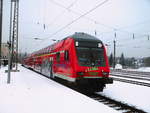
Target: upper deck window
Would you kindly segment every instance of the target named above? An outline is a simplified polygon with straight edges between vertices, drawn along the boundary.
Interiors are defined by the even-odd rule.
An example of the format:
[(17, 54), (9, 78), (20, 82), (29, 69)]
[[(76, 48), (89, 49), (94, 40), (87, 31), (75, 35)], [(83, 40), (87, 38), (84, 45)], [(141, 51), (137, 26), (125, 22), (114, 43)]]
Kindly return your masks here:
[(56, 53), (56, 61), (59, 62), (60, 60), (60, 52)]
[(69, 59), (69, 51), (67, 50), (65, 50), (64, 57), (65, 61), (68, 61)]

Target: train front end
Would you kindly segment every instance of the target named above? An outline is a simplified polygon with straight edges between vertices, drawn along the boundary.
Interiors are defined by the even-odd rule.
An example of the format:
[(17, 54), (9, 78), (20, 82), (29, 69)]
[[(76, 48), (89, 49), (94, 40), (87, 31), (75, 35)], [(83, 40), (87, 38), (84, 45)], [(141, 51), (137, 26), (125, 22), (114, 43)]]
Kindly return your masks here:
[(75, 77), (76, 75), (76, 82), (85, 89), (97, 91), (102, 91), (106, 84), (112, 84), (113, 82), (112, 78), (109, 77), (109, 72), (110, 72), (108, 60), (105, 47), (103, 43), (98, 39), (97, 38), (87, 34), (81, 33), (78, 34), (77, 33), (74, 41), (74, 42), (76, 54), (76, 58), (75, 62), (76, 66), (75, 65), (76, 72)]

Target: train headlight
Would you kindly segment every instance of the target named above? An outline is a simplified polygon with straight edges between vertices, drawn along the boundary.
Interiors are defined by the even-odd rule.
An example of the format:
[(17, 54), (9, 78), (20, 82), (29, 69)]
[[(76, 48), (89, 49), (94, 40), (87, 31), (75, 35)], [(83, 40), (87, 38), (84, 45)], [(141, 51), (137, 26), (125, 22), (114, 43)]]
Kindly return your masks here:
[(98, 47), (102, 48), (100, 47), (102, 47), (102, 43), (98, 43)]
[(105, 76), (108, 76), (110, 74), (107, 72), (103, 72), (101, 73)]
[(75, 46), (79, 46), (79, 42), (77, 42), (79, 41), (75, 42)]

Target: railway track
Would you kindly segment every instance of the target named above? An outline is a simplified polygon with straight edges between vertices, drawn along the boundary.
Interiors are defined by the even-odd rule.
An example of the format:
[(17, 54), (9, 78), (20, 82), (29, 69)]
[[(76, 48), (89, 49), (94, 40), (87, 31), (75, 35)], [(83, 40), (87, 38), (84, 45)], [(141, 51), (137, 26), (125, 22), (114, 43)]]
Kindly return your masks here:
[[(74, 90), (87, 96), (90, 98), (95, 100), (108, 106), (109, 107), (110, 107), (116, 110), (117, 111), (121, 112), (122, 113), (148, 113), (146, 112), (141, 109), (139, 109), (134, 106), (129, 105), (116, 100), (110, 98), (99, 94), (93, 93), (88, 93), (82, 90), (77, 88), (71, 87), (67, 85), (63, 82), (62, 84)], [(59, 82), (60, 84), (60, 81)]]
[(130, 76), (138, 77), (149, 78), (150, 80), (150, 75), (146, 74), (148, 75), (143, 74), (139, 74), (141, 73), (137, 74), (131, 73), (127, 73), (115, 72), (111, 72), (111, 74), (120, 75), (121, 74), (125, 76), (128, 76), (130, 74)]
[(99, 94), (94, 94), (96, 93), (92, 94), (87, 94), (87, 96), (95, 100), (108, 106), (120, 112), (125, 113), (146, 113), (146, 112), (140, 109), (135, 108), (137, 107), (127, 105), (127, 104), (114, 100), (107, 97), (103, 96)]
[[(62, 84), (74, 90), (87, 96), (90, 98), (95, 100), (108, 106), (109, 107), (110, 107), (116, 110), (117, 111), (121, 112), (122, 113), (148, 113), (144, 111), (133, 106), (131, 106), (127, 104), (120, 102), (105, 96), (99, 94), (93, 93), (88, 93), (81, 90), (77, 88), (71, 87), (67, 85), (63, 82), (61, 82)], [(60, 83), (60, 81), (55, 80), (55, 81)]]
[[(66, 85), (65, 86), (70, 88), (89, 97), (95, 100), (108, 106), (120, 112), (125, 113), (148, 113), (144, 111), (133, 106), (131, 106), (127, 104), (117, 101), (108, 97), (106, 97), (102, 95), (94, 93), (90, 93), (84, 92), (81, 90), (77, 88), (73, 87), (69, 85), (65, 82), (59, 79), (55, 79), (54, 81), (55, 81), (62, 84), (62, 85)], [(44, 76), (48, 78), (49, 80), (50, 78), (42, 74)], [(34, 71), (33, 69), (32, 71)]]
[(87, 96), (90, 98), (95, 100), (108, 106), (122, 113), (148, 113), (144, 111), (133, 106), (126, 104), (110, 98), (99, 94), (93, 93), (88, 93), (76, 87), (73, 87), (67, 84), (66, 83), (66, 82), (59, 80), (55, 80), (55, 81), (64, 85), (67, 87), (68, 87), (74, 90)]
[(134, 79), (141, 80), (143, 80), (150, 81), (150, 78), (139, 76), (127, 75), (114, 74), (111, 74), (111, 76), (121, 77)]
[(141, 72), (133, 71), (119, 70), (111, 70), (111, 73), (109, 74), (111, 74), (113, 79), (116, 81), (118, 81), (128, 83), (139, 85), (146, 86), (146, 87), (150, 87), (150, 72)]
[(134, 84), (144, 86), (150, 87), (150, 83), (141, 82), (137, 81), (129, 80), (125, 79), (117, 78), (112, 77), (113, 79), (114, 80), (122, 82)]
[(122, 73), (126, 74), (124, 73), (129, 74), (129, 73), (133, 75), (135, 74), (136, 75), (144, 75), (148, 77), (150, 77), (150, 72), (145, 72), (135, 71), (123, 70), (118, 70), (112, 69), (111, 72), (116, 72), (114, 73), (118, 72)]

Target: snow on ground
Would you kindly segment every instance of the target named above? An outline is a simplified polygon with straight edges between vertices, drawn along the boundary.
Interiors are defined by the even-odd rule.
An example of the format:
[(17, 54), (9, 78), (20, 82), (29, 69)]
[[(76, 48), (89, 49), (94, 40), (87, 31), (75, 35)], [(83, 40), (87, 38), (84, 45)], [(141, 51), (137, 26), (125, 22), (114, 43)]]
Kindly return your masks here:
[[(150, 113), (150, 87), (142, 86), (126, 83), (115, 81), (114, 82), (112, 85), (107, 85), (106, 89), (101, 93), (99, 93), (108, 97), (112, 97), (111, 98), (122, 102), (127, 103), (131, 105), (135, 106), (141, 109), (142, 109), (147, 112)], [(150, 67), (142, 67), (138, 69), (122, 69), (125, 70), (133, 71), (146, 72), (150, 72)], [(142, 82), (142, 80), (137, 80), (140, 81)], [(146, 82), (145, 80), (144, 82)], [(148, 81), (147, 83), (149, 83)]]
[(138, 69), (137, 70), (137, 71), (148, 72), (150, 72), (150, 67), (142, 67)]
[(129, 69), (122, 69), (124, 70), (133, 71), (146, 72), (150, 72), (150, 67), (141, 67), (137, 69), (133, 69), (127, 68)]
[(136, 85), (131, 84), (127, 83), (120, 82), (116, 81), (113, 82), (115, 83), (108, 85), (107, 86), (102, 93), (99, 93), (108, 97), (112, 97), (110, 98), (120, 101), (124, 103), (128, 103), (130, 105), (134, 106), (143, 110), (149, 113), (150, 113), (150, 87), (148, 87)]
[(0, 113), (118, 113), (118, 112), (102, 104), (83, 95), (57, 83), (38, 74), (20, 66), (19, 67), (20, 72), (12, 72), (11, 75), (11, 83), (9, 84), (6, 83), (7, 79), (7, 74), (5, 73), (4, 72), (6, 68), (1, 68), (0, 71)]
[[(132, 68), (123, 69), (122, 65), (120, 64), (116, 64), (115, 67), (115, 69), (124, 70), (133, 71), (146, 72), (150, 72), (150, 67), (141, 67), (137, 69), (130, 69)], [(112, 66), (111, 69), (113, 69)]]

